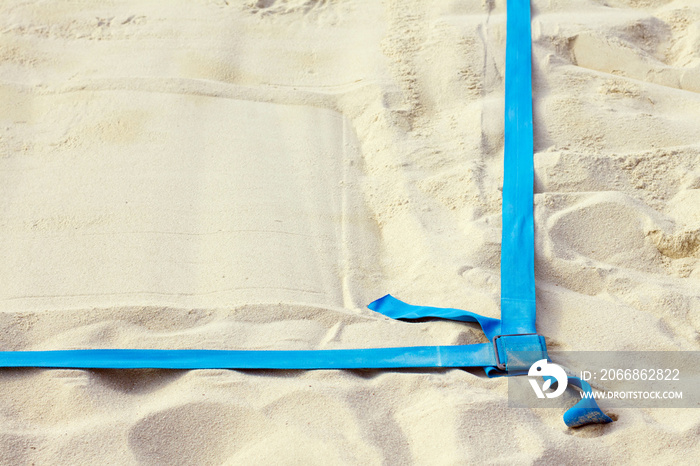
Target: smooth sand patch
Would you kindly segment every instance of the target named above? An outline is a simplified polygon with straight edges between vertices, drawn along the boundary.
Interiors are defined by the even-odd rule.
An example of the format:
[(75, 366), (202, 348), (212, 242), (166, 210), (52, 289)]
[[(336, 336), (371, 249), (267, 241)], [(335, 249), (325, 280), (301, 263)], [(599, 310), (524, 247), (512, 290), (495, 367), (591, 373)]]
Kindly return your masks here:
[(0, 272), (7, 282), (1, 297), (12, 310), (121, 306), (125, 304), (222, 307), (233, 303), (296, 302), (333, 306), (353, 305), (345, 269), (350, 266), (343, 243), (349, 234), (348, 217), (357, 218), (361, 212), (348, 212), (349, 165), (354, 159), (351, 131), (340, 114), (324, 109), (202, 96), (122, 91), (105, 91), (36, 96), (26, 103), (33, 111), (21, 125), (30, 150), (21, 156), (1, 160), (4, 211), (2, 237), (4, 261)]

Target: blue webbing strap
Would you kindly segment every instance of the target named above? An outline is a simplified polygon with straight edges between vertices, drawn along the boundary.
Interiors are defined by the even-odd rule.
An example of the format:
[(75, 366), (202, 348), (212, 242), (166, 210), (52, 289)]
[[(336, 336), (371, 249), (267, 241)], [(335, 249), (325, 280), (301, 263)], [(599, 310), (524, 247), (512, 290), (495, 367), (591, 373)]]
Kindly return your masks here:
[[(530, 0), (507, 0), (507, 37), (506, 50), (504, 171), (502, 213), (501, 280), (501, 320), (495, 319), (460, 310), (408, 305), (388, 295), (369, 305), (371, 309), (393, 318), (410, 319), (433, 317), (479, 323), (488, 339), (493, 342), (495, 366), (484, 367), (488, 376), (501, 376), (526, 375), (530, 364), (543, 357), (547, 358), (544, 338), (536, 334), (536, 310), (534, 266), (534, 222), (533, 215), (534, 193), (533, 128), (532, 105)], [(574, 427), (592, 423), (613, 422), (600, 409), (593, 400), (584, 398), (565, 413), (564, 419), (567, 425)], [(590, 392), (590, 385), (576, 377), (569, 377), (569, 383), (585, 392)], [(527, 354), (527, 360), (520, 359)]]
[[(534, 189), (533, 132), (531, 66), (531, 35), (530, 0), (507, 0), (507, 34), (506, 53), (504, 171), (502, 217), (501, 274), (501, 331), (503, 335), (536, 333), (536, 313), (534, 263), (534, 221), (533, 217)], [(583, 398), (565, 413), (564, 422), (571, 427), (595, 423), (607, 423), (613, 420), (604, 414), (592, 399)], [(585, 392), (591, 392), (590, 385), (576, 377), (569, 377), (569, 383)], [(518, 346), (518, 341), (514, 341), (513, 354), (526, 354)], [(502, 337), (499, 342), (510, 337)]]
[(506, 335), (536, 333), (535, 320), (534, 233), (533, 209), (534, 191), (533, 132), (532, 109), (530, 0), (508, 0), (507, 5), (507, 32), (505, 85), (504, 174), (502, 204), (501, 287), (501, 309), (502, 333)]
[[(35, 351), (0, 351), (0, 367), (93, 368), (134, 369), (139, 368), (194, 369), (226, 368), (235, 369), (331, 369), (441, 367), (483, 367), (490, 377), (526, 374), (529, 367), (534, 361), (547, 357), (544, 338), (536, 334), (535, 321), (533, 194), (533, 171), (530, 10), (529, 0), (507, 0), (506, 99), (501, 277), (502, 283), (501, 320), (461, 310), (408, 305), (388, 295), (370, 304), (370, 309), (396, 319), (415, 319), (431, 317), (478, 323), (491, 343), (449, 346), (296, 351), (220, 350), (196, 350), (110, 349)], [(597, 406), (592, 399), (583, 399), (567, 412), (564, 419), (569, 426), (611, 421)], [(591, 386), (572, 377), (571, 384), (589, 392)], [(532, 360), (519, 357), (523, 353), (532, 354)]]
[[(577, 427), (589, 424), (601, 424), (613, 422), (613, 420), (603, 412), (592, 398), (588, 398), (584, 396), (581, 400), (577, 402), (574, 406), (567, 410), (564, 415), (564, 420), (567, 426), (573, 427)], [(584, 393), (590, 394), (592, 390), (589, 383), (577, 377), (568, 376), (568, 384), (579, 388)]]
[(407, 368), (436, 367), (468, 367), (494, 365), (494, 356), (490, 343), (470, 345), (357, 349), (273, 351), (269, 350), (202, 350), (192, 349), (170, 350), (144, 349), (105, 349), (38, 351), (0, 351), (0, 367), (84, 368), (97, 369), (289, 369), (297, 370), (316, 369)]
[(390, 295), (387, 295), (369, 304), (368, 308), (394, 319), (399, 319), (412, 320), (429, 317), (456, 321), (473, 322), (478, 323), (481, 327), (489, 341), (492, 341), (495, 336), (501, 334), (501, 320), (483, 316), (463, 310), (448, 308), (443, 308), (409, 305), (397, 299)]

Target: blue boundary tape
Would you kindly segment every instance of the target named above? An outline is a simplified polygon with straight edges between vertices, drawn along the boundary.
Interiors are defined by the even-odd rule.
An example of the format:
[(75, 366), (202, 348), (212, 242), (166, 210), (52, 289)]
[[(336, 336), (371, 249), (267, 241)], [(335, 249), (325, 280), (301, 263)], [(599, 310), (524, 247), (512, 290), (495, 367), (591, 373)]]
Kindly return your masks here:
[[(508, 18), (507, 22), (504, 175), (502, 218), (501, 285), (501, 319), (490, 318), (462, 310), (408, 305), (388, 295), (370, 304), (369, 308), (393, 318), (409, 320), (430, 317), (478, 323), (491, 343), (448, 346), (295, 351), (215, 350), (93, 349), (83, 350), (31, 351), (0, 351), (0, 367), (89, 368), (132, 369), (145, 368), (184, 369), (331, 369), (442, 367), (483, 367), (489, 376), (522, 375), (533, 361), (522, 361), (514, 356), (517, 352), (530, 351), (537, 355), (535, 360), (547, 356), (544, 338), (536, 334), (536, 317), (534, 257), (533, 182), (534, 178), (531, 63), (530, 0), (507, 0)], [(611, 421), (591, 399), (584, 399), (566, 413), (565, 422), (571, 426)], [(571, 383), (585, 391), (591, 388), (580, 379), (570, 378)]]

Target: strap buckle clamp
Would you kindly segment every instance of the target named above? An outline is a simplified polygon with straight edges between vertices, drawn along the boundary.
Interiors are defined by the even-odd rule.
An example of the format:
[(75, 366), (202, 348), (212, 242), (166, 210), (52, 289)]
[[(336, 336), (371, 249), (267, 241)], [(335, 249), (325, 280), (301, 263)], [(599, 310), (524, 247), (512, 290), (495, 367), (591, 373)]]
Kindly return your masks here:
[(507, 368), (506, 366), (507, 358), (503, 363), (501, 361), (498, 349), (497, 341), (499, 338), (506, 337), (531, 336), (539, 335), (536, 333), (526, 333), (522, 334), (512, 334), (496, 335), (493, 339), (493, 343), (494, 353), (496, 361), (496, 367), (502, 371), (507, 372)]

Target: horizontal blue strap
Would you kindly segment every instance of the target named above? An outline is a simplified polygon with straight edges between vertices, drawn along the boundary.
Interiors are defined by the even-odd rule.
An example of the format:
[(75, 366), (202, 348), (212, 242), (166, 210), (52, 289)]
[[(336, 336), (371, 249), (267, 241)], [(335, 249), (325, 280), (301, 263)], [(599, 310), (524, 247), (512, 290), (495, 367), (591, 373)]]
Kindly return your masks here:
[(400, 319), (413, 320), (423, 318), (438, 318), (457, 321), (470, 322), (479, 323), (487, 338), (491, 340), (500, 333), (500, 329), (501, 323), (499, 319), (491, 318), (467, 311), (453, 308), (444, 308), (410, 305), (396, 298), (388, 294), (367, 305), (372, 310), (394, 319)]
[(0, 351), (0, 367), (20, 367), (108, 369), (325, 369), (398, 368), (441, 367), (479, 367), (496, 365), (490, 343), (483, 344), (446, 346), (426, 346), (387, 348), (285, 351), (251, 350), (207, 350), (193, 349), (171, 350), (141, 349), (102, 349), (35, 351)]

